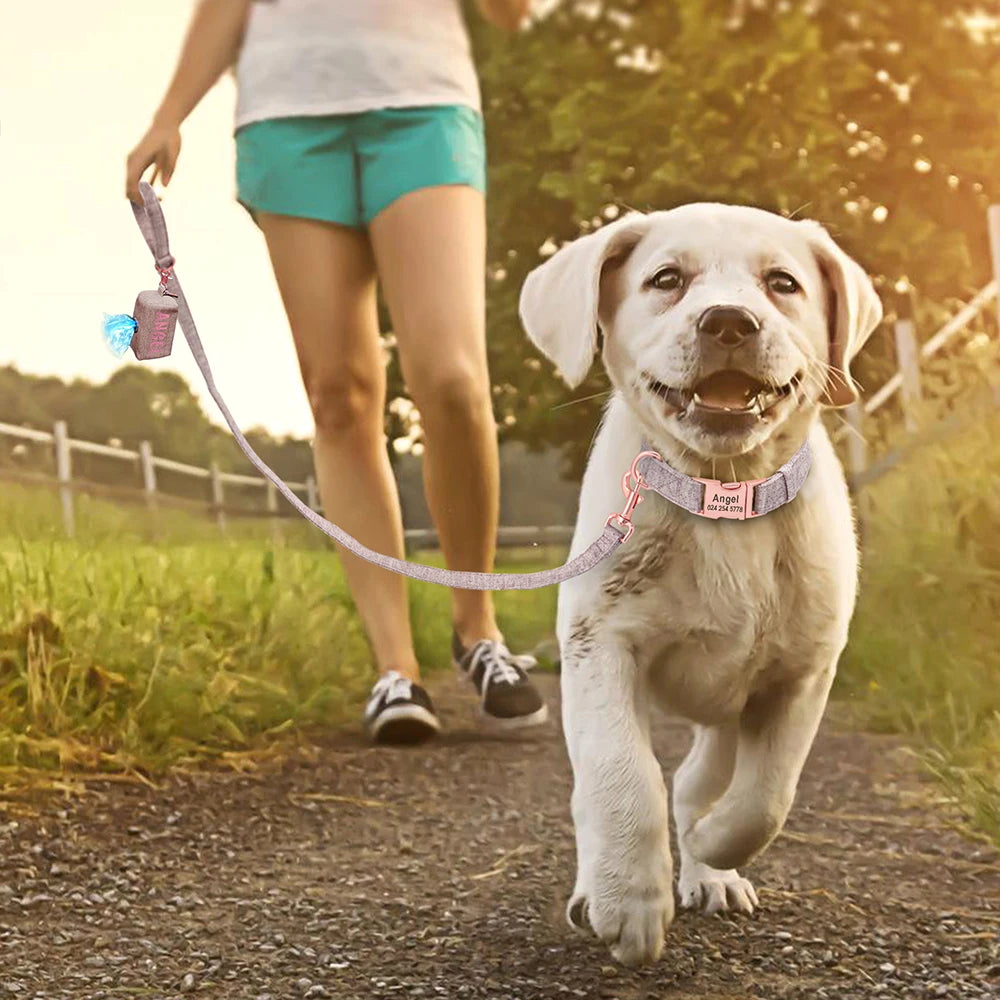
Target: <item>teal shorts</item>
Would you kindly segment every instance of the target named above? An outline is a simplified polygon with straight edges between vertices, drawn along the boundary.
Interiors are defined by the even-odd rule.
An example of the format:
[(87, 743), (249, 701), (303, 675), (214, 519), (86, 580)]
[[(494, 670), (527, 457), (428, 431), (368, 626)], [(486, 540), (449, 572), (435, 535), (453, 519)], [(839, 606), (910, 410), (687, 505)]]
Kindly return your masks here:
[(345, 115), (301, 116), (264, 120), (241, 127), (236, 131), (237, 199), (254, 216), (257, 211), (314, 219), (356, 228), (366, 227), (379, 212), (410, 191), (441, 185), (465, 185), (486, 192), (485, 142), (482, 116), (472, 108), (456, 105), (375, 110)]

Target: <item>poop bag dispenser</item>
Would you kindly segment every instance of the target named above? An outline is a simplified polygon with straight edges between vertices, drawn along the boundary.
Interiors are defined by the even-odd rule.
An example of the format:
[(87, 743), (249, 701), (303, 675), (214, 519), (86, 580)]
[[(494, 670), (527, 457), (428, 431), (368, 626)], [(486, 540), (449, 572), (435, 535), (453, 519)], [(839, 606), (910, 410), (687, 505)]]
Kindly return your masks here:
[(137, 359), (142, 360), (156, 359), (170, 356), (178, 312), (178, 300), (168, 293), (162, 293), (158, 290), (148, 290), (139, 293), (135, 303), (132, 315), (137, 325), (130, 345)]
[(117, 314), (104, 316), (104, 334), (107, 344), (116, 356), (121, 358), (130, 346), (137, 359), (144, 360), (163, 358), (171, 354), (174, 333), (178, 316), (178, 299), (170, 289), (172, 270), (161, 270), (161, 283), (158, 289), (140, 292), (135, 302), (132, 315)]

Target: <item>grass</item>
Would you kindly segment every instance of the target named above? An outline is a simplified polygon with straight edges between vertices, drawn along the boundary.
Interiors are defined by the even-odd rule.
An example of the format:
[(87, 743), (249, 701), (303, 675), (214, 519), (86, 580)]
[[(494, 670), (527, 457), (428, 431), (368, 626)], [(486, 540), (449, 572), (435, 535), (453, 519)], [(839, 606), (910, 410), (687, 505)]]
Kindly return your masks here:
[[(305, 525), (287, 525), (288, 546), (276, 548), (259, 522), (234, 522), (227, 541), (203, 518), (167, 511), (153, 522), (142, 512), (79, 497), (77, 542), (62, 538), (57, 497), (47, 492), (3, 485), (0, 497), (0, 765), (161, 772), (179, 762), (270, 744), (277, 733), (327, 729), (356, 718), (372, 677), (369, 654), (335, 557), (318, 534)], [(842, 662), (836, 695), (849, 705), (858, 725), (908, 736), (928, 766), (962, 803), (975, 823), (1000, 843), (1000, 454), (1000, 411), (987, 408), (959, 435), (923, 447), (869, 490), (872, 518), (851, 641)], [(449, 593), (416, 583), (409, 590), (419, 656), (430, 671), (448, 663)], [(500, 618), (513, 647), (523, 650), (549, 634), (555, 617), (555, 590), (503, 593), (497, 596)], [(555, 553), (506, 555), (502, 568), (536, 569), (553, 562)]]
[[(330, 728), (356, 717), (373, 678), (369, 652), (335, 555), (304, 529), (312, 548), (273, 547), (267, 529), (244, 521), (236, 527), (240, 538), (224, 540), (205, 522), (176, 512), (158, 523), (159, 545), (150, 542), (148, 518), (106, 503), (79, 498), (77, 541), (66, 541), (59, 530), (57, 499), (46, 492), (4, 485), (0, 505), (0, 766), (127, 769), (156, 774), (179, 762), (256, 746), (274, 734), (305, 728)], [(442, 588), (417, 584), (409, 589), (419, 657), (430, 671), (449, 663), (449, 594)], [(555, 590), (498, 595), (498, 610), (510, 643), (520, 650), (546, 636), (554, 617)], [(505, 561), (504, 568), (539, 569), (547, 560), (531, 553)]]
[(850, 643), (841, 664), (837, 693), (849, 702), (858, 723), (877, 730), (907, 734), (919, 749), (925, 765), (951, 790), (976, 825), (1000, 843), (1000, 459), (1000, 411), (993, 407), (974, 414), (964, 432), (921, 449), (871, 488), (872, 530), (866, 541), (859, 606), (854, 619)]

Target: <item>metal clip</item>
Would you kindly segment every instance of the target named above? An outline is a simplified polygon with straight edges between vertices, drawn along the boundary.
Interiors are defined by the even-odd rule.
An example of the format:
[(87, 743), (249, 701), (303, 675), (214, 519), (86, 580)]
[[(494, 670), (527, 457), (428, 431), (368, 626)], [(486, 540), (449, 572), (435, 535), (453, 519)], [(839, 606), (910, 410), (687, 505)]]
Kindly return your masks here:
[(649, 484), (640, 473), (638, 469), (639, 461), (645, 457), (653, 457), (662, 462), (662, 457), (654, 451), (643, 451), (636, 456), (629, 471), (622, 478), (622, 491), (626, 498), (626, 502), (621, 512), (612, 513), (606, 520), (606, 525), (616, 522), (619, 526), (625, 528), (625, 533), (621, 541), (623, 543), (629, 539), (634, 530), (632, 515), (637, 506), (643, 501), (641, 491), (650, 488)]

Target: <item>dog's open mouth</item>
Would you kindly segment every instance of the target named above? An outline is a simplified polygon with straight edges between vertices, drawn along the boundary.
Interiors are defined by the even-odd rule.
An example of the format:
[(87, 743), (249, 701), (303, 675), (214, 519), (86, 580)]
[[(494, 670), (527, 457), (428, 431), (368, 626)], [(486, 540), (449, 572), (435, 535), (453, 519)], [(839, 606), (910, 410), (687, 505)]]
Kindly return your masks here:
[(789, 382), (779, 386), (771, 385), (746, 373), (731, 368), (715, 372), (688, 388), (671, 387), (647, 374), (646, 379), (649, 389), (676, 410), (679, 419), (697, 413), (755, 417), (762, 417), (792, 393), (801, 381), (801, 373), (796, 374)]

